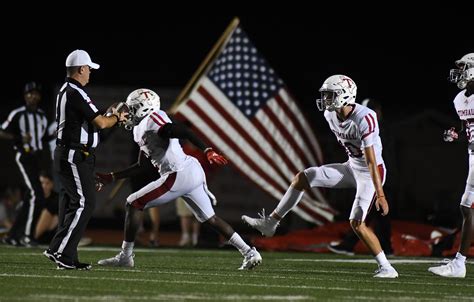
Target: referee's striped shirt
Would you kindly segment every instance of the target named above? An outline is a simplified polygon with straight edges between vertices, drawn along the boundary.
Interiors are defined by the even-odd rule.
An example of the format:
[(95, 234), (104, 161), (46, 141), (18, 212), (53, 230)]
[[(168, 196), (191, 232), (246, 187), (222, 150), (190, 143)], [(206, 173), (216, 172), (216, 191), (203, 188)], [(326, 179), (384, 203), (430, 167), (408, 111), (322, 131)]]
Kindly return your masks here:
[(84, 90), (84, 87), (77, 81), (68, 77), (58, 93), (56, 105), (56, 120), (58, 125), (57, 132), (57, 144), (72, 148), (82, 147), (87, 149), (97, 147), (99, 140), (98, 131), (92, 122), (99, 114), (98, 110)]
[[(18, 138), (15, 142), (14, 148), (19, 151), (39, 151), (43, 149), (43, 139), (47, 129), (48, 122), (44, 111), (40, 109), (32, 110), (27, 109), (24, 105), (12, 111), (5, 122), (1, 126), (2, 130), (13, 134)], [(31, 135), (31, 141), (28, 143), (23, 143), (21, 138), (27, 134)]]

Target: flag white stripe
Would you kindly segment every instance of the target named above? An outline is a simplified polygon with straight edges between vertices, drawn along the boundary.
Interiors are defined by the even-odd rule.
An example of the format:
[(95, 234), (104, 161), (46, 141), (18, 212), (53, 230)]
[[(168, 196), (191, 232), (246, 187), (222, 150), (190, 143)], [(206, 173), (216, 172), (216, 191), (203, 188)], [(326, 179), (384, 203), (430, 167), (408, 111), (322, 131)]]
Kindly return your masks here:
[(284, 88), (278, 92), (282, 99), (290, 109), (296, 117), (297, 121), (300, 123), (301, 127), (310, 141), (314, 150), (315, 150), (318, 158), (319, 163), (323, 162), (323, 154), (320, 146), (313, 132), (311, 131), (312, 127), (308, 123), (306, 119), (294, 101)]
[(211, 129), (206, 122), (201, 119), (189, 106), (185, 106), (180, 108), (180, 113), (191, 121), (192, 121), (195, 126), (215, 144), (230, 158), (231, 158), (235, 166), (236, 166), (240, 169), (252, 180), (278, 200), (282, 198), (283, 194), (275, 188), (253, 170), (238, 154), (233, 148), (229, 147), (226, 142)]
[[(257, 153), (249, 146), (247, 140), (239, 135), (235, 129), (225, 119), (209, 102), (197, 89), (190, 97), (196, 105), (212, 119), (221, 129), (225, 129), (226, 134), (236, 140), (236, 143), (240, 146), (242, 146), (242, 150), (249, 158), (254, 159), (254, 163), (267, 173), (270, 177), (284, 188), (288, 187), (288, 182), (286, 182), (279, 177), (273, 169), (264, 159), (259, 157)], [(264, 141), (267, 146), (266, 151), (268, 151), (270, 147), (268, 143), (253, 125), (243, 116), (242, 112), (235, 107), (230, 101), (213, 83), (208, 80), (203, 80), (202, 86), (220, 105), (231, 117), (235, 119), (244, 130), (253, 134), (258, 133), (260, 140), (259, 144), (260, 146)], [(317, 206), (319, 202), (308, 197), (306, 197), (303, 202), (306, 206), (326, 219), (331, 220), (333, 215)], [(294, 174), (289, 171), (289, 175)], [(256, 140), (255, 136), (251, 137)]]
[(244, 137), (239, 134), (221, 115), (217, 110), (209, 104), (206, 98), (198, 93), (193, 96), (194, 103), (206, 113), (212, 121), (216, 123), (225, 132), (228, 137), (232, 140), (240, 147), (240, 151), (248, 156), (248, 158), (266, 174), (268, 178), (273, 179), (276, 183), (280, 185), (282, 190), (288, 185), (286, 181), (282, 179), (274, 168), (251, 147)]
[(318, 202), (313, 200), (309, 198), (304, 198), (307, 196), (304, 196), (301, 201), (304, 205), (313, 211), (317, 213), (328, 220), (333, 220), (334, 216), (331, 212), (327, 211), (324, 209), (318, 206)]
[(293, 207), (292, 211), (303, 219), (314, 223), (320, 225), (324, 224), (324, 222), (319, 220), (315, 218), (311, 215), (307, 214), (304, 209), (300, 208), (296, 206), (297, 207)]
[(206, 77), (204, 77), (202, 85), (215, 99), (228, 114), (233, 117), (242, 128), (261, 148), (269, 158), (273, 159), (280, 164), (277, 166), (282, 173), (286, 176), (286, 180), (290, 182), (294, 175), (294, 174), (281, 157), (262, 134), (244, 115), (239, 109), (232, 104), (230, 104), (228, 98)]
[(289, 133), (293, 138), (299, 148), (304, 154), (307, 160), (311, 164), (315, 164), (316, 162), (315, 158), (305, 145), (304, 141), (301, 135), (294, 125), (292, 121), (286, 114), (284, 109), (280, 107), (277, 101), (273, 98), (267, 103), (268, 107), (272, 110), (274, 114), (278, 119), (286, 128)]
[(273, 123), (267, 115), (261, 110), (254, 116), (268, 131), (272, 136), (271, 138), (279, 145), (288, 157), (292, 159), (298, 171), (302, 171), (305, 167), (303, 163), (290, 144), (286, 140), (277, 127)]

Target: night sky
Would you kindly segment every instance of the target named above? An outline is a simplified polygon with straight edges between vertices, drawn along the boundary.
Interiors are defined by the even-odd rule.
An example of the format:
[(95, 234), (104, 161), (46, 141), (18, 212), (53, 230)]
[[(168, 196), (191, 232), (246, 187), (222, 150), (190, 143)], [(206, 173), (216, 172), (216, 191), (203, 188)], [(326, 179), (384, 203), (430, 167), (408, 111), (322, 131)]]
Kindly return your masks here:
[(313, 8), (295, 7), (271, 13), (265, 10), (249, 14), (243, 5), (239, 10), (223, 9), (218, 13), (211, 13), (202, 7), (196, 11), (188, 7), (183, 15), (182, 10), (165, 8), (157, 11), (145, 6), (138, 11), (133, 7), (121, 7), (118, 12), (102, 11), (91, 6), (91, 12), (72, 11), (66, 16), (59, 17), (53, 13), (18, 12), (22, 26), (30, 29), (25, 31), (4, 20), (3, 25), (2, 69), (5, 77), (3, 94), (4, 106), (0, 115), (3, 121), (9, 111), (22, 103), (22, 88), (25, 81), (34, 80), (41, 82), (45, 88), (46, 98), (54, 98), (53, 87), (62, 83), (65, 74), (64, 61), (69, 52), (78, 48), (87, 50), (95, 62), (101, 64), (101, 69), (92, 74), (90, 84), (165, 87), (183, 88), (186, 83), (234, 16), (240, 16), (243, 29), (301, 103), (312, 110), (318, 89), (326, 77), (339, 73), (351, 76), (358, 86), (358, 100), (371, 96), (382, 102), (387, 116), (396, 118), (417, 113), (430, 107), (454, 115), (451, 102), (457, 90), (456, 86), (447, 81), (447, 76), (455, 61), (465, 54), (474, 51), (474, 40), (467, 36), (467, 19), (459, 18), (458, 5), (451, 7), (435, 7), (436, 14), (403, 6), (381, 10), (373, 7), (363, 13), (351, 14), (351, 10), (340, 3), (334, 3), (327, 7)]

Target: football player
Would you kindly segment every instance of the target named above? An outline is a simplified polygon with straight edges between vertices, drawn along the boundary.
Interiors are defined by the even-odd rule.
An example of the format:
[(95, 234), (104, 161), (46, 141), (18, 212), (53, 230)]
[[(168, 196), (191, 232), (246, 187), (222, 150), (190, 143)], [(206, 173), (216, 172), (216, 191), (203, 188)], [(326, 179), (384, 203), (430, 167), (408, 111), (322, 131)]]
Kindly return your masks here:
[(160, 98), (154, 91), (147, 89), (138, 89), (129, 94), (126, 102), (129, 112), (129, 119), (124, 126), (128, 129), (133, 129), (134, 140), (140, 146), (140, 157), (136, 164), (122, 171), (105, 174), (97, 174), (97, 189), (100, 190), (105, 184), (118, 179), (129, 177), (138, 172), (141, 158), (146, 155), (161, 174), (160, 178), (150, 183), (127, 198), (124, 238), (121, 251), (114, 257), (98, 261), (98, 265), (134, 267), (133, 248), (138, 225), (135, 215), (137, 210), (141, 211), (148, 208), (155, 207), (182, 197), (197, 219), (203, 223), (207, 223), (216, 231), (227, 239), (244, 257), (243, 262), (239, 269), (251, 269), (261, 263), (262, 257), (256, 249), (246, 244), (239, 234), (235, 232), (231, 226), (215, 214), (212, 206), (215, 202), (215, 198), (207, 187), (205, 174), (198, 160), (191, 156), (185, 154), (178, 139), (186, 139), (202, 150), (211, 164), (223, 165), (227, 164), (226, 158), (215, 152), (212, 148), (207, 146), (184, 125), (172, 122), (166, 113), (160, 109)]
[[(445, 277), (451, 277), (464, 278), (466, 274), (466, 256), (469, 250), (474, 232), (473, 233), (474, 201), (474, 139), (473, 135), (474, 131), (474, 53), (470, 53), (455, 62), (457, 69), (452, 69), (450, 72), (449, 80), (457, 85), (461, 90), (456, 96), (453, 101), (455, 109), (459, 117), (465, 124), (468, 141), (469, 165), (469, 172), (464, 193), (461, 199), (460, 208), (463, 218), (463, 223), (461, 233), (461, 243), (455, 258), (444, 265), (429, 268), (428, 270), (434, 274)], [(444, 140), (448, 142), (452, 142), (458, 138), (458, 133), (454, 127), (444, 132)]]
[(383, 215), (388, 215), (389, 207), (382, 187), (385, 180), (386, 172), (382, 154), (382, 147), (376, 113), (372, 110), (362, 105), (355, 103), (357, 87), (352, 79), (343, 75), (333, 75), (325, 80), (320, 89), (321, 98), (316, 101), (319, 110), (323, 111), (330, 128), (348, 155), (348, 161), (344, 163), (330, 164), (317, 167), (311, 167), (300, 172), (295, 176), (289, 188), (271, 215), (260, 214), (261, 218), (251, 218), (245, 215), (241, 218), (251, 226), (266, 236), (273, 236), (280, 221), (301, 199), (305, 191), (313, 187), (344, 188), (352, 187), (357, 189), (349, 219), (352, 228), (373, 254), (379, 266), (374, 276), (380, 278), (395, 278), (399, 275), (387, 259), (378, 239), (371, 229), (367, 227), (364, 221), (374, 202), (377, 210)]

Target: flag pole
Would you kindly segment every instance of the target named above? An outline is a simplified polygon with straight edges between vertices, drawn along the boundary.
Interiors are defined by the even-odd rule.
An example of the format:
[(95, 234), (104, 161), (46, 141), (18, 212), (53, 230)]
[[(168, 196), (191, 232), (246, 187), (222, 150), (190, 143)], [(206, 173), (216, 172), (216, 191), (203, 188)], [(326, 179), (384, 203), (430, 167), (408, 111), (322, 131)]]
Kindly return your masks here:
[(234, 17), (233, 19), (224, 32), (215, 44), (204, 60), (188, 82), (184, 88), (180, 93), (171, 107), (168, 111), (173, 114), (176, 113), (177, 109), (179, 106), (191, 92), (200, 78), (207, 70), (209, 68), (210, 64), (220, 52), (220, 51), (224, 46), (227, 41), (229, 36), (236, 29), (240, 22), (239, 17)]

